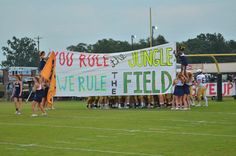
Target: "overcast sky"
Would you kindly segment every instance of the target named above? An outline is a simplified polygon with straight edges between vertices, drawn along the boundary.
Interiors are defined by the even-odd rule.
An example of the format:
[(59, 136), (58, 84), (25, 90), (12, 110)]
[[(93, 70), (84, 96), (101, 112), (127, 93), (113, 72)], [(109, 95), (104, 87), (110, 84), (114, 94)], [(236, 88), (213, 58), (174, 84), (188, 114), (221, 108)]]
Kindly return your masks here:
[[(159, 26), (154, 35), (162, 34), (169, 41), (184, 41), (189, 38), (193, 38), (200, 33), (222, 33), (227, 40), (236, 39), (236, 0), (0, 0), (0, 47), (7, 46), (7, 40), (15, 36), (19, 38), (24, 37), (28, 37), (33, 38), (39, 35), (44, 38), (40, 42), (40, 49), (45, 51), (52, 50), (64, 50), (70, 45), (75, 45), (80, 42), (89, 43), (95, 43), (97, 40), (105, 38), (112, 38), (116, 40), (125, 40), (130, 42), (130, 36), (133, 34), (137, 36), (136, 41), (142, 38), (147, 38), (149, 34), (149, 7), (152, 7), (152, 13), (153, 25)], [(0, 61), (4, 59), (0, 49)]]

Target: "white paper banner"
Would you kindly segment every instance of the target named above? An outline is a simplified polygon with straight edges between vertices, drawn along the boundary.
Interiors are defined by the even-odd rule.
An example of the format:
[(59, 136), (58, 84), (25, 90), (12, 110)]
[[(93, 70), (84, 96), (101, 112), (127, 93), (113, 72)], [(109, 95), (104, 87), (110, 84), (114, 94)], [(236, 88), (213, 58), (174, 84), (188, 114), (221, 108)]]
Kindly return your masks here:
[(137, 50), (128, 52), (124, 52), (107, 54), (87, 53), (73, 52), (56, 52), (56, 83), (57, 87), (56, 92), (56, 96), (76, 96), (80, 97), (91, 96), (105, 96), (128, 95), (149, 95), (171, 93), (172, 87), (172, 81), (176, 73), (176, 60), (173, 53), (176, 48), (176, 43), (171, 43), (145, 49)]

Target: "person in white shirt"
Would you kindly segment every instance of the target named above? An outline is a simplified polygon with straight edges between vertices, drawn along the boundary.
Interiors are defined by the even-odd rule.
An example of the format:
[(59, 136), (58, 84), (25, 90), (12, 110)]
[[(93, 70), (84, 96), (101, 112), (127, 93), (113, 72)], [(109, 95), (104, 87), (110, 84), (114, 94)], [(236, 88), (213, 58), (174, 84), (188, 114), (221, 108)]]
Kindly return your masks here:
[(201, 95), (205, 101), (205, 106), (208, 106), (208, 101), (206, 95), (206, 83), (205, 85), (206, 81), (206, 78), (201, 69), (198, 69), (197, 72), (196, 83), (197, 81), (197, 100), (198, 104), (195, 106), (201, 106), (200, 100), (201, 102)]

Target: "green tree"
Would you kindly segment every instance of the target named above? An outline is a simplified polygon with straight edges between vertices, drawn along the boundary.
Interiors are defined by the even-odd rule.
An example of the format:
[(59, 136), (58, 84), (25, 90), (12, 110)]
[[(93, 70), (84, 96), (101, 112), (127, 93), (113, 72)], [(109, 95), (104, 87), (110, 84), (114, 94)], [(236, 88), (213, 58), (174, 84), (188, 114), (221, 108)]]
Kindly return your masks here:
[(150, 46), (149, 41), (149, 39), (140, 39), (138, 43), (134, 43), (133, 48), (134, 46), (134, 50), (146, 48)]
[(101, 53), (110, 53), (117, 52), (126, 51), (130, 50), (130, 46), (128, 42), (124, 41), (120, 41), (111, 39), (101, 39), (103, 40), (99, 40), (94, 44), (78, 43), (76, 46), (72, 45), (68, 47), (67, 46), (67, 50), (73, 51), (84, 52)]
[[(139, 49), (148, 48), (150, 46), (150, 42), (149, 38), (145, 39), (140, 39), (139, 42), (134, 44), (134, 49)], [(165, 44), (169, 42), (163, 37), (165, 36), (159, 35), (157, 38), (153, 38), (152, 45), (153, 46), (154, 46)]]
[(160, 35), (158, 37), (153, 39), (153, 46), (160, 45), (168, 43), (168, 42), (165, 38), (164, 36)]
[[(236, 43), (234, 40), (226, 41), (223, 36), (223, 35), (219, 33), (209, 34), (211, 33), (203, 34), (203, 33), (198, 35), (194, 38), (183, 42), (177, 43), (177, 45), (184, 45), (186, 48), (186, 54), (194, 54), (215, 53), (236, 53)], [(73, 45), (68, 47), (67, 49), (73, 51), (87, 52), (100, 53), (110, 53), (119, 52), (130, 51), (132, 46), (129, 42), (110, 39), (101, 39), (103, 40), (98, 40), (95, 44), (91, 44), (79, 43), (78, 45), (74, 46)], [(137, 42), (133, 42), (133, 48), (134, 50), (146, 48), (150, 46), (150, 42), (149, 38), (145, 38), (147, 39), (141, 39)], [(205, 63), (212, 62), (212, 59), (209, 57), (200, 57), (196, 58), (196, 56), (193, 60), (193, 58), (189, 58), (189, 62), (192, 63)], [(153, 46), (164, 44), (168, 43), (168, 42), (163, 35), (160, 35), (153, 39)], [(234, 61), (235, 63), (236, 58), (234, 57), (218, 57), (219, 62), (230, 62)]]
[(77, 46), (72, 45), (68, 47), (67, 46), (67, 50), (81, 52), (88, 52), (88, 45), (85, 43), (80, 43), (76, 45)]
[[(212, 34), (209, 33), (205, 34), (201, 34), (197, 36), (198, 37), (192, 39), (188, 39), (187, 41), (180, 43), (186, 46), (186, 53), (189, 54), (199, 54), (226, 53), (235, 53), (236, 46), (235, 41), (225, 41), (224, 37), (220, 33), (216, 34), (217, 33)], [(190, 63), (207, 63), (212, 62), (212, 59), (208, 57), (200, 57), (198, 58), (190, 58)], [(235, 61), (235, 57), (219, 57), (216, 59), (220, 62), (230, 62)]]
[(38, 66), (39, 55), (37, 50), (35, 41), (33, 39), (25, 37), (23, 38), (16, 38), (15, 35), (12, 39), (7, 41), (8, 46), (4, 47), (2, 47), (3, 54), (5, 55), (7, 60), (6, 61), (2, 61), (1, 65), (4, 67), (16, 66), (20, 66), (29, 67), (29, 66), (34, 67)]
[(93, 48), (93, 52), (98, 53), (109, 53), (120, 52), (129, 51), (131, 49), (131, 45), (126, 41), (122, 41), (110, 39), (101, 39), (103, 40), (98, 40), (98, 42), (97, 42), (92, 46)]

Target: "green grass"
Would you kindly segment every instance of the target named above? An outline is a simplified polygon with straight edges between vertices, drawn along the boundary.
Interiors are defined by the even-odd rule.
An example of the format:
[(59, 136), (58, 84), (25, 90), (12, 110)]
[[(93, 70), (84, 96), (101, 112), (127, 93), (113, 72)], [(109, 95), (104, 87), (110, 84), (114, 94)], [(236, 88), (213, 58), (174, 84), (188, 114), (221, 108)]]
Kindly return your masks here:
[(19, 116), (14, 114), (14, 107), (13, 103), (0, 101), (0, 156), (32, 156), (36, 155), (47, 156), (57, 155), (70, 156), (124, 156), (128, 155), (141, 156), (150, 156), (159, 155), (170, 156), (174, 155), (179, 156), (202, 156), (207, 155), (218, 156), (236, 155), (236, 101), (231, 99), (227, 99), (222, 102), (214, 102), (210, 101), (209, 107), (193, 108), (189, 111), (171, 111), (167, 109), (159, 110), (154, 109), (148, 110), (147, 109), (139, 110), (132, 109), (126, 110), (88, 110), (83, 102), (76, 101), (56, 102), (56, 110), (48, 111), (48, 117), (39, 117), (31, 118), (30, 104), (24, 104), (23, 114)]

